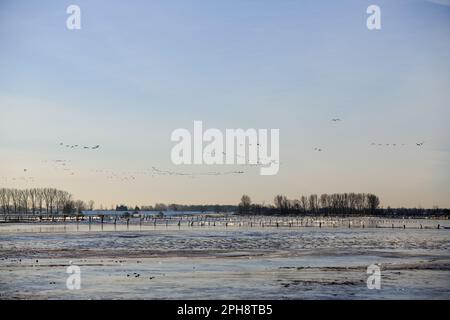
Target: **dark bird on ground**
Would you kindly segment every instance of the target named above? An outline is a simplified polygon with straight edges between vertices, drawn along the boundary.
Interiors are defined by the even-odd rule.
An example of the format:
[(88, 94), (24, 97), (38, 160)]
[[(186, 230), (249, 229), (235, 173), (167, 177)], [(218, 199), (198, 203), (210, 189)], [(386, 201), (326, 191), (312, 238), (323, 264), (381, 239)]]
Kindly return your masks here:
[(416, 145), (420, 147), (423, 146), (424, 142), (419, 142), (421, 143), (416, 143)]
[(341, 121), (341, 119), (339, 118), (334, 118), (332, 119), (331, 120), (331, 121), (336, 122)]
[(97, 145), (91, 148), (92, 149), (97, 149), (101, 146), (99, 145)]

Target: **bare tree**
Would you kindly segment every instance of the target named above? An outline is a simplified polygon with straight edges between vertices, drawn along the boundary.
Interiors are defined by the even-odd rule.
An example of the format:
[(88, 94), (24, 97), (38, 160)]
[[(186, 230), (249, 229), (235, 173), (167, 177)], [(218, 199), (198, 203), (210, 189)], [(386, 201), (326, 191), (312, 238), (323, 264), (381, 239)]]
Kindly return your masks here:
[(309, 196), (308, 205), (309, 203), (309, 210), (312, 212), (317, 212), (318, 210), (318, 200), (317, 195), (313, 194)]
[(244, 214), (248, 214), (250, 209), (251, 204), (251, 200), (249, 196), (248, 195), (244, 195), (241, 197), (241, 201), (238, 206), (239, 213)]
[(44, 190), (44, 197), (46, 204), (46, 212), (52, 214), (53, 212), (55, 202), (57, 194), (57, 190), (52, 188), (47, 188), (45, 189)]
[(308, 209), (308, 202), (306, 197), (302, 195), (300, 199), (300, 201), (301, 207), (303, 212), (306, 212)]
[(17, 213), (20, 205), (20, 199), (21, 195), (20, 190), (14, 189), (12, 189), (10, 193), (13, 207), (14, 209), (14, 213)]
[(77, 200), (74, 202), (74, 206), (77, 213), (82, 213), (82, 211), (86, 210), (86, 204), (81, 200)]
[(3, 211), (4, 215), (5, 214), (9, 213), (10, 208), (10, 204), (11, 192), (9, 189), (3, 188), (1, 189), (0, 190), (0, 201)]
[(283, 197), (282, 195), (279, 195), (275, 196), (274, 200), (274, 204), (276, 208), (277, 208), (281, 211), (283, 208)]
[(20, 206), (23, 213), (28, 213), (29, 197), (29, 190), (27, 189), (23, 189), (25, 190), (19, 190), (20, 198)]
[(89, 200), (88, 203), (88, 210), (92, 211), (94, 210), (94, 206), (95, 202), (93, 200)]
[(241, 198), (240, 206), (241, 205), (243, 207), (250, 207), (251, 203), (251, 200), (249, 196), (247, 195), (243, 195)]
[(38, 189), (32, 188), (34, 189), (30, 189), (28, 194), (29, 196), (32, 212), (34, 215), (36, 211), (36, 207), (38, 195), (39, 192)]
[(48, 215), (50, 208), (49, 210), (50, 204), (50, 193), (49, 188), (46, 188), (42, 190), (42, 196), (45, 201), (46, 212)]
[(36, 189), (36, 202), (38, 206), (40, 215), (42, 213), (43, 205), (44, 198), (43, 195), (44, 194), (43, 189)]
[(323, 194), (320, 196), (319, 203), (321, 208), (323, 209), (327, 209), (329, 207), (329, 203), (328, 203), (329, 198), (327, 194)]
[(374, 213), (378, 207), (380, 203), (379, 199), (376, 195), (372, 194), (368, 194), (367, 196), (368, 208), (372, 214), (373, 213)]
[(67, 203), (71, 200), (71, 196), (68, 192), (60, 190), (57, 190), (56, 193), (56, 212), (63, 211), (63, 210)]

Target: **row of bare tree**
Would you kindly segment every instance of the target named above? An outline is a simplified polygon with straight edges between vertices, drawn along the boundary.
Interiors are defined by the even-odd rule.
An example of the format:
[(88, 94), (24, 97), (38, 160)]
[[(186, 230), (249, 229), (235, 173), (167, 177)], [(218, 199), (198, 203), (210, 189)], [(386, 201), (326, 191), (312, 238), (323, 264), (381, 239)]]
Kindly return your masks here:
[(273, 212), (271, 213), (290, 214), (344, 214), (367, 213), (374, 213), (379, 208), (380, 202), (378, 197), (374, 194), (358, 193), (336, 193), (334, 194), (323, 194), (319, 196), (315, 194), (307, 196), (302, 195), (299, 199), (289, 200), (286, 196), (278, 195), (274, 198), (274, 206), (266, 206), (251, 203), (251, 198), (247, 195), (243, 195), (237, 210), (241, 213), (251, 213), (255, 214)]
[(69, 213), (80, 212), (87, 209), (93, 210), (94, 205), (94, 201), (90, 200), (87, 206), (82, 200), (73, 200), (71, 194), (65, 191), (52, 188), (11, 189), (7, 188), (0, 188), (0, 206), (3, 214), (16, 213), (45, 213), (49, 214), (60, 213)]

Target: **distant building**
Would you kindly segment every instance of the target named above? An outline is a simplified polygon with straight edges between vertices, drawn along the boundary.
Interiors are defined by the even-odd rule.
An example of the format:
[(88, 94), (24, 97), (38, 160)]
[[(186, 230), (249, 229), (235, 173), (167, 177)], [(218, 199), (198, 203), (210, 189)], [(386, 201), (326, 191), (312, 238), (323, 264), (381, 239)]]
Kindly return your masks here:
[(128, 211), (128, 207), (124, 205), (118, 205), (120, 206), (116, 206), (116, 211)]

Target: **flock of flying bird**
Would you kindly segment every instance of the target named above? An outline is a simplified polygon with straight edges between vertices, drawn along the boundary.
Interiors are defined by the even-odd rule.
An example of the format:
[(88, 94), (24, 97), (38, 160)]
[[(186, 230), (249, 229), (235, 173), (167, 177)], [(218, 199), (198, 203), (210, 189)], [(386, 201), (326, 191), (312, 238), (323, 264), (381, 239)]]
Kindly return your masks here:
[[(243, 171), (221, 171), (199, 172), (189, 172), (165, 170), (153, 166), (151, 169), (131, 172), (118, 172), (111, 170), (102, 170), (104, 169), (90, 170), (93, 172), (106, 175), (104, 176), (109, 180), (131, 181), (136, 180), (136, 177), (145, 175), (154, 177), (157, 176), (186, 176), (192, 178), (200, 176), (238, 175), (246, 173)], [(50, 163), (55, 170), (61, 170), (68, 173), (71, 176), (75, 175), (74, 170), (70, 168), (70, 160), (57, 159), (55, 160), (44, 160), (43, 163)], [(96, 150), (100, 148), (100, 145), (88, 146), (77, 145), (79, 144), (72, 145), (61, 142), (59, 144), (63, 148), (76, 149), (78, 148), (83, 149)], [(28, 169), (26, 168), (22, 170), (26, 176), (14, 177), (8, 179), (11, 181), (34, 182), (34, 177), (28, 175)], [(256, 164), (245, 163), (240, 166), (266, 166), (276, 162), (276, 160), (262, 161), (259, 158)], [(405, 146), (405, 144), (389, 143), (378, 143), (372, 142), (370, 146), (375, 146), (379, 147), (386, 146), (390, 147)], [(332, 118), (331, 121), (336, 123), (343, 121), (339, 118)], [(323, 151), (323, 147), (315, 147), (314, 151), (319, 152)], [(415, 143), (417, 147), (423, 147), (424, 141)], [(0, 179), (7, 183), (8, 177), (2, 176)], [(241, 158), (246, 158), (245, 155), (241, 155), (237, 154), (236, 157)], [(257, 143), (257, 147), (259, 148), (261, 144)], [(222, 155), (226, 156), (225, 151)], [(210, 154), (214, 156), (216, 154), (212, 153)]]
[(23, 176), (15, 177), (9, 177), (3, 176), (1, 177), (0, 178), (0, 182), (7, 183), (10, 181), (11, 182), (19, 182), (34, 183), (35, 179), (34, 177)]
[[(387, 143), (385, 144), (372, 142), (371, 145), (374, 146), (390, 146), (394, 147), (399, 146), (404, 146), (407, 144), (401, 143), (403, 144), (390, 143), (392, 144)], [(416, 143), (416, 146), (421, 147), (423, 146), (424, 142), (420, 142)]]
[[(388, 143), (382, 144), (384, 143), (377, 143), (373, 142), (372, 141), (371, 146), (390, 146), (394, 147), (399, 146), (404, 146), (407, 144), (401, 143), (403, 144), (392, 143)], [(339, 118), (332, 118), (331, 121), (334, 122), (340, 122), (343, 121)], [(314, 150), (314, 151), (321, 152), (323, 151), (323, 148), (319, 147), (315, 147)], [(417, 142), (416, 145), (418, 147), (422, 147), (424, 144), (424, 142)]]
[(99, 149), (100, 147), (100, 145), (96, 145), (91, 147), (87, 146), (81, 146), (77, 144), (75, 145), (64, 144), (62, 141), (60, 144), (60, 146), (67, 148), (74, 149), (78, 148), (87, 149)]
[(154, 175), (161, 175), (188, 176), (194, 178), (192, 177), (201, 176), (214, 176), (225, 175), (242, 174), (246, 172), (242, 171), (221, 171), (201, 172), (197, 173), (191, 172), (182, 172), (178, 171), (162, 170), (155, 167), (152, 167), (152, 171)]
[(160, 169), (156, 167), (152, 167), (151, 169), (147, 169), (138, 171), (118, 171), (98, 169), (91, 171), (97, 174), (102, 174), (109, 180), (131, 181), (135, 180), (139, 177), (146, 176), (150, 176), (152, 177), (164, 175), (173, 176), (186, 176), (192, 178), (200, 176), (217, 176), (222, 175), (243, 174), (245, 171), (221, 171), (199, 172), (187, 172), (166, 170)]
[[(252, 163), (236, 164), (238, 165), (252, 167), (259, 167), (266, 166), (277, 163), (277, 160), (262, 159), (258, 157), (257, 161), (256, 163)], [(238, 158), (244, 159), (248, 159), (247, 158), (245, 155), (236, 154), (234, 155)], [(213, 152), (209, 153), (213, 156), (215, 156), (215, 153)], [(226, 156), (226, 152), (222, 152), (223, 155)], [(259, 149), (260, 144), (258, 143), (257, 145)]]
[(50, 163), (53, 169), (57, 170), (57, 171), (61, 170), (67, 173), (72, 176), (75, 175), (74, 171), (69, 165), (71, 164), (71, 160), (57, 159), (55, 160), (44, 160), (43, 163)]
[[(322, 152), (323, 150), (323, 148), (321, 147), (316, 147), (315, 146), (314, 151), (318, 152)], [(331, 121), (337, 123), (337, 122), (341, 122), (342, 120), (339, 118), (332, 118)]]

